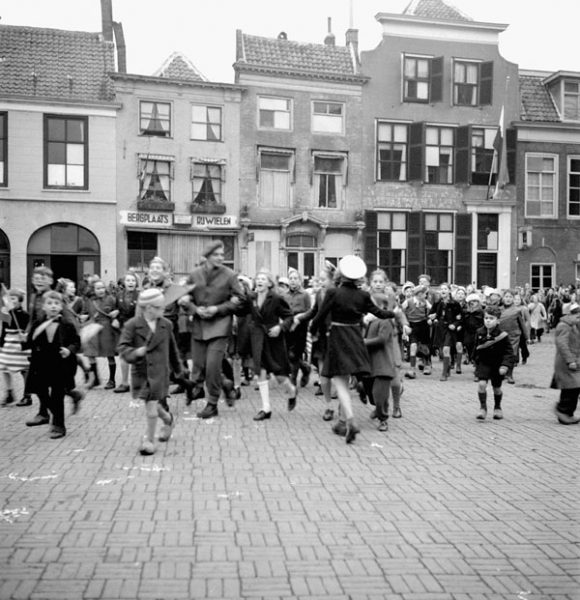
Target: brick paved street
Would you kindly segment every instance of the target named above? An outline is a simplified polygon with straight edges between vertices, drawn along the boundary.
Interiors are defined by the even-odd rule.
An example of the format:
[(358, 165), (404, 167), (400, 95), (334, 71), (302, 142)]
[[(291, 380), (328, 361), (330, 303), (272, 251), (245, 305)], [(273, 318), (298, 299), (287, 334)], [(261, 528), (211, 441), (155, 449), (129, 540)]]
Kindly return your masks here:
[(143, 409), (125, 396), (93, 389), (77, 416), (67, 417), (68, 435), (62, 440), (49, 440), (47, 427), (27, 428), (23, 423), (33, 409), (11, 407), (1, 408), (0, 455), (0, 599), (31, 599), (202, 598), (452, 600), (576, 600), (580, 598), (580, 486), (578, 478), (580, 426), (558, 426), (551, 411), (558, 392), (548, 389), (554, 348), (549, 336), (542, 344), (533, 346), (529, 364), (516, 370), (516, 386), (505, 386), (505, 421), (476, 423), (477, 399), (470, 366), (446, 383), (439, 382), (439, 363), (433, 375), (405, 383), (401, 420), (391, 420), (388, 434), (379, 433), (368, 417), (369, 408), (355, 401), (362, 432), (353, 446), (346, 446), (320, 418), (324, 407), (311, 386), (300, 396), (297, 410), (288, 414), (280, 390), (274, 387), (274, 415), (265, 425), (251, 420), (259, 408), (258, 395), (251, 387), (233, 410), (220, 403), (220, 418), (204, 422), (195, 418), (195, 408), (186, 409), (183, 396), (172, 397), (178, 419), (173, 439), (150, 458), (135, 453), (144, 427)]

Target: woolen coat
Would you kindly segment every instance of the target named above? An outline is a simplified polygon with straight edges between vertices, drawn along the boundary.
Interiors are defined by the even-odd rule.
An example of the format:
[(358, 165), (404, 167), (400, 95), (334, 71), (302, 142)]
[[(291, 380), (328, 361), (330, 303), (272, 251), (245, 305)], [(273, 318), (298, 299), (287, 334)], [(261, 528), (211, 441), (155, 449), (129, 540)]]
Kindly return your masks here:
[[(555, 337), (556, 352), (554, 366), (554, 375), (552, 383), (552, 387), (559, 389), (571, 389), (580, 388), (580, 325), (577, 320), (573, 315), (568, 315), (561, 318), (556, 328)], [(577, 370), (570, 370), (569, 364), (575, 362), (577, 366)]]
[(118, 338), (118, 331), (112, 327), (113, 319), (108, 314), (117, 309), (117, 302), (115, 297), (108, 294), (101, 298), (94, 297), (87, 300), (85, 304), (86, 310), (89, 316), (89, 321), (103, 326), (99, 333), (88, 341), (83, 353), (88, 357), (112, 357), (115, 355)]
[[(161, 317), (157, 321), (154, 333), (143, 316), (138, 316), (129, 320), (125, 325), (122, 331), (118, 349), (120, 355), (124, 360), (132, 365), (131, 372), (132, 391), (133, 397), (148, 400), (163, 400), (169, 395), (170, 375), (172, 370), (179, 374), (181, 369), (176, 342), (173, 333), (173, 325), (168, 319)], [(136, 349), (146, 345), (147, 351), (144, 357), (136, 356)]]
[[(250, 343), (255, 372), (259, 373), (262, 368), (276, 375), (289, 375), (290, 369), (286, 344), (285, 333), (290, 329), (293, 319), (293, 314), (285, 298), (270, 290), (267, 294), (261, 307), (257, 307), (255, 294), (250, 297), (247, 303), (250, 313)], [(278, 337), (269, 337), (268, 333), (269, 329), (280, 324), (282, 331)]]
[(203, 319), (193, 313), (192, 338), (198, 340), (209, 340), (219, 337), (226, 337), (231, 335), (232, 331), (233, 315), (237, 310), (239, 305), (232, 301), (233, 297), (244, 298), (244, 293), (236, 275), (232, 270), (225, 266), (209, 269), (207, 265), (203, 265), (193, 270), (188, 279), (188, 285), (195, 284), (194, 288), (189, 294), (193, 304), (193, 308), (214, 306), (218, 307), (216, 315), (210, 319)]
[(394, 378), (398, 373), (401, 363), (401, 355), (394, 322), (392, 319), (373, 319), (367, 326), (365, 333), (365, 344), (369, 354), (371, 371), (371, 377), (385, 377)]

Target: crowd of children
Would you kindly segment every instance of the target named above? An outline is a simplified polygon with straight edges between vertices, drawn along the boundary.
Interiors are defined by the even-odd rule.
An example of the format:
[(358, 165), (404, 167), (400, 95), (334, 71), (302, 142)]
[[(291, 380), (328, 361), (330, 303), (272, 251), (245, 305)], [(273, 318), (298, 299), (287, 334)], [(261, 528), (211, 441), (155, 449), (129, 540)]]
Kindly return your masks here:
[[(503, 419), (502, 383), (515, 384), (514, 367), (527, 361), (530, 344), (541, 343), (544, 332), (556, 328), (556, 364), (553, 386), (562, 391), (556, 412), (559, 423), (574, 424), (580, 421), (575, 415), (580, 388), (580, 311), (573, 288), (532, 291), (529, 285), (517, 290), (478, 289), (441, 283), (434, 289), (427, 274), (398, 288), (380, 269), (369, 274), (360, 257), (346, 255), (336, 266), (329, 263), (308, 289), (303, 288), (301, 275), (293, 268), (285, 279), (262, 269), (254, 279), (233, 273), (219, 261), (220, 244), (215, 244), (205, 253), (210, 269), (193, 272), (189, 287), (171, 282), (168, 266), (159, 256), (152, 260), (146, 282), (130, 271), (113, 287), (97, 277), (87, 278), (79, 295), (74, 281), (59, 278), (53, 291), (53, 272), (44, 266), (33, 269), (29, 302), (21, 289), (2, 290), (0, 360), (4, 393), (2, 405), (31, 406), (33, 394), (38, 396), (39, 412), (25, 423), (30, 427), (51, 423), (50, 438), (66, 436), (64, 398), (70, 396), (74, 413), (78, 410), (86, 390), (101, 385), (96, 359), (107, 358), (108, 378), (103, 388), (119, 393), (131, 392), (146, 404), (146, 432), (140, 447), (141, 454), (154, 454), (156, 440), (168, 441), (175, 421), (167, 402), (170, 393), (186, 392), (188, 404), (209, 392), (208, 405), (198, 415), (201, 419), (217, 416), (217, 399), (223, 391), (230, 406), (241, 396), (240, 385), (255, 385), (262, 404), (255, 421), (271, 419), (270, 382), (275, 379), (287, 389), (289, 410), (296, 408), (298, 388), (308, 385), (312, 368), (318, 373), (317, 393), (325, 398), (324, 421), (336, 420), (331, 429), (352, 444), (358, 432), (351, 404), (351, 390), (357, 390), (362, 401), (372, 403), (380, 432), (388, 430), (388, 417), (401, 418), (402, 380), (433, 375), (434, 356), (441, 367), (438, 380), (445, 382), (471, 363), (480, 407), (475, 419), (486, 420), (488, 384), (493, 392), (493, 420)], [(22, 399), (15, 398), (14, 376), (20, 373), (24, 380)], [(162, 420), (161, 432), (156, 439), (157, 418)], [(219, 322), (219, 333), (207, 334)], [(335, 397), (340, 401), (337, 413), (333, 407)], [(84, 376), (75, 379), (78, 367)], [(122, 375), (117, 383), (117, 364)], [(202, 334), (190, 335), (197, 328)]]

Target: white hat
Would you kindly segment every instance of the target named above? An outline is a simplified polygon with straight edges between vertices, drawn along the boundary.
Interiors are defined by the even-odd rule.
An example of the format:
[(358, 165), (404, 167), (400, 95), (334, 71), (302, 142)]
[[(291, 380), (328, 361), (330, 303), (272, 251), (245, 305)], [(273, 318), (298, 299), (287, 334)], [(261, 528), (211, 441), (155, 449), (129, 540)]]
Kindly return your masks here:
[(146, 306), (151, 305), (159, 307), (164, 305), (164, 294), (159, 288), (153, 287), (145, 290), (140, 293), (138, 299), (138, 304), (143, 307)]
[(355, 280), (359, 279), (365, 276), (367, 269), (366, 265), (360, 257), (353, 255), (347, 255), (340, 259), (338, 266), (341, 275), (348, 279)]
[(480, 302), (481, 304), (481, 299), (478, 293), (470, 293), (466, 298), (466, 302), (468, 303), (474, 301)]
[(496, 289), (491, 287), (487, 287), (485, 290), (485, 296), (489, 297), (490, 296), (495, 294), (496, 295), (501, 295), (500, 291)]

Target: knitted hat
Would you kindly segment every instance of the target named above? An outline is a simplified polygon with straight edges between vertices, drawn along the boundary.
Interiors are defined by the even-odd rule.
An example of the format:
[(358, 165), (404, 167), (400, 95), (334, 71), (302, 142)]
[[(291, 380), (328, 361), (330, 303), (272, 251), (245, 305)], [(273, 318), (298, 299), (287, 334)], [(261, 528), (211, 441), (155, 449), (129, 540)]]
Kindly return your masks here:
[(218, 249), (220, 248), (224, 248), (224, 243), (220, 240), (214, 240), (206, 245), (202, 254), (206, 259)]
[(154, 288), (149, 288), (143, 291), (139, 294), (138, 301), (139, 306), (143, 307), (151, 305), (159, 307), (164, 305), (164, 296), (161, 290), (156, 287), (152, 287)]

